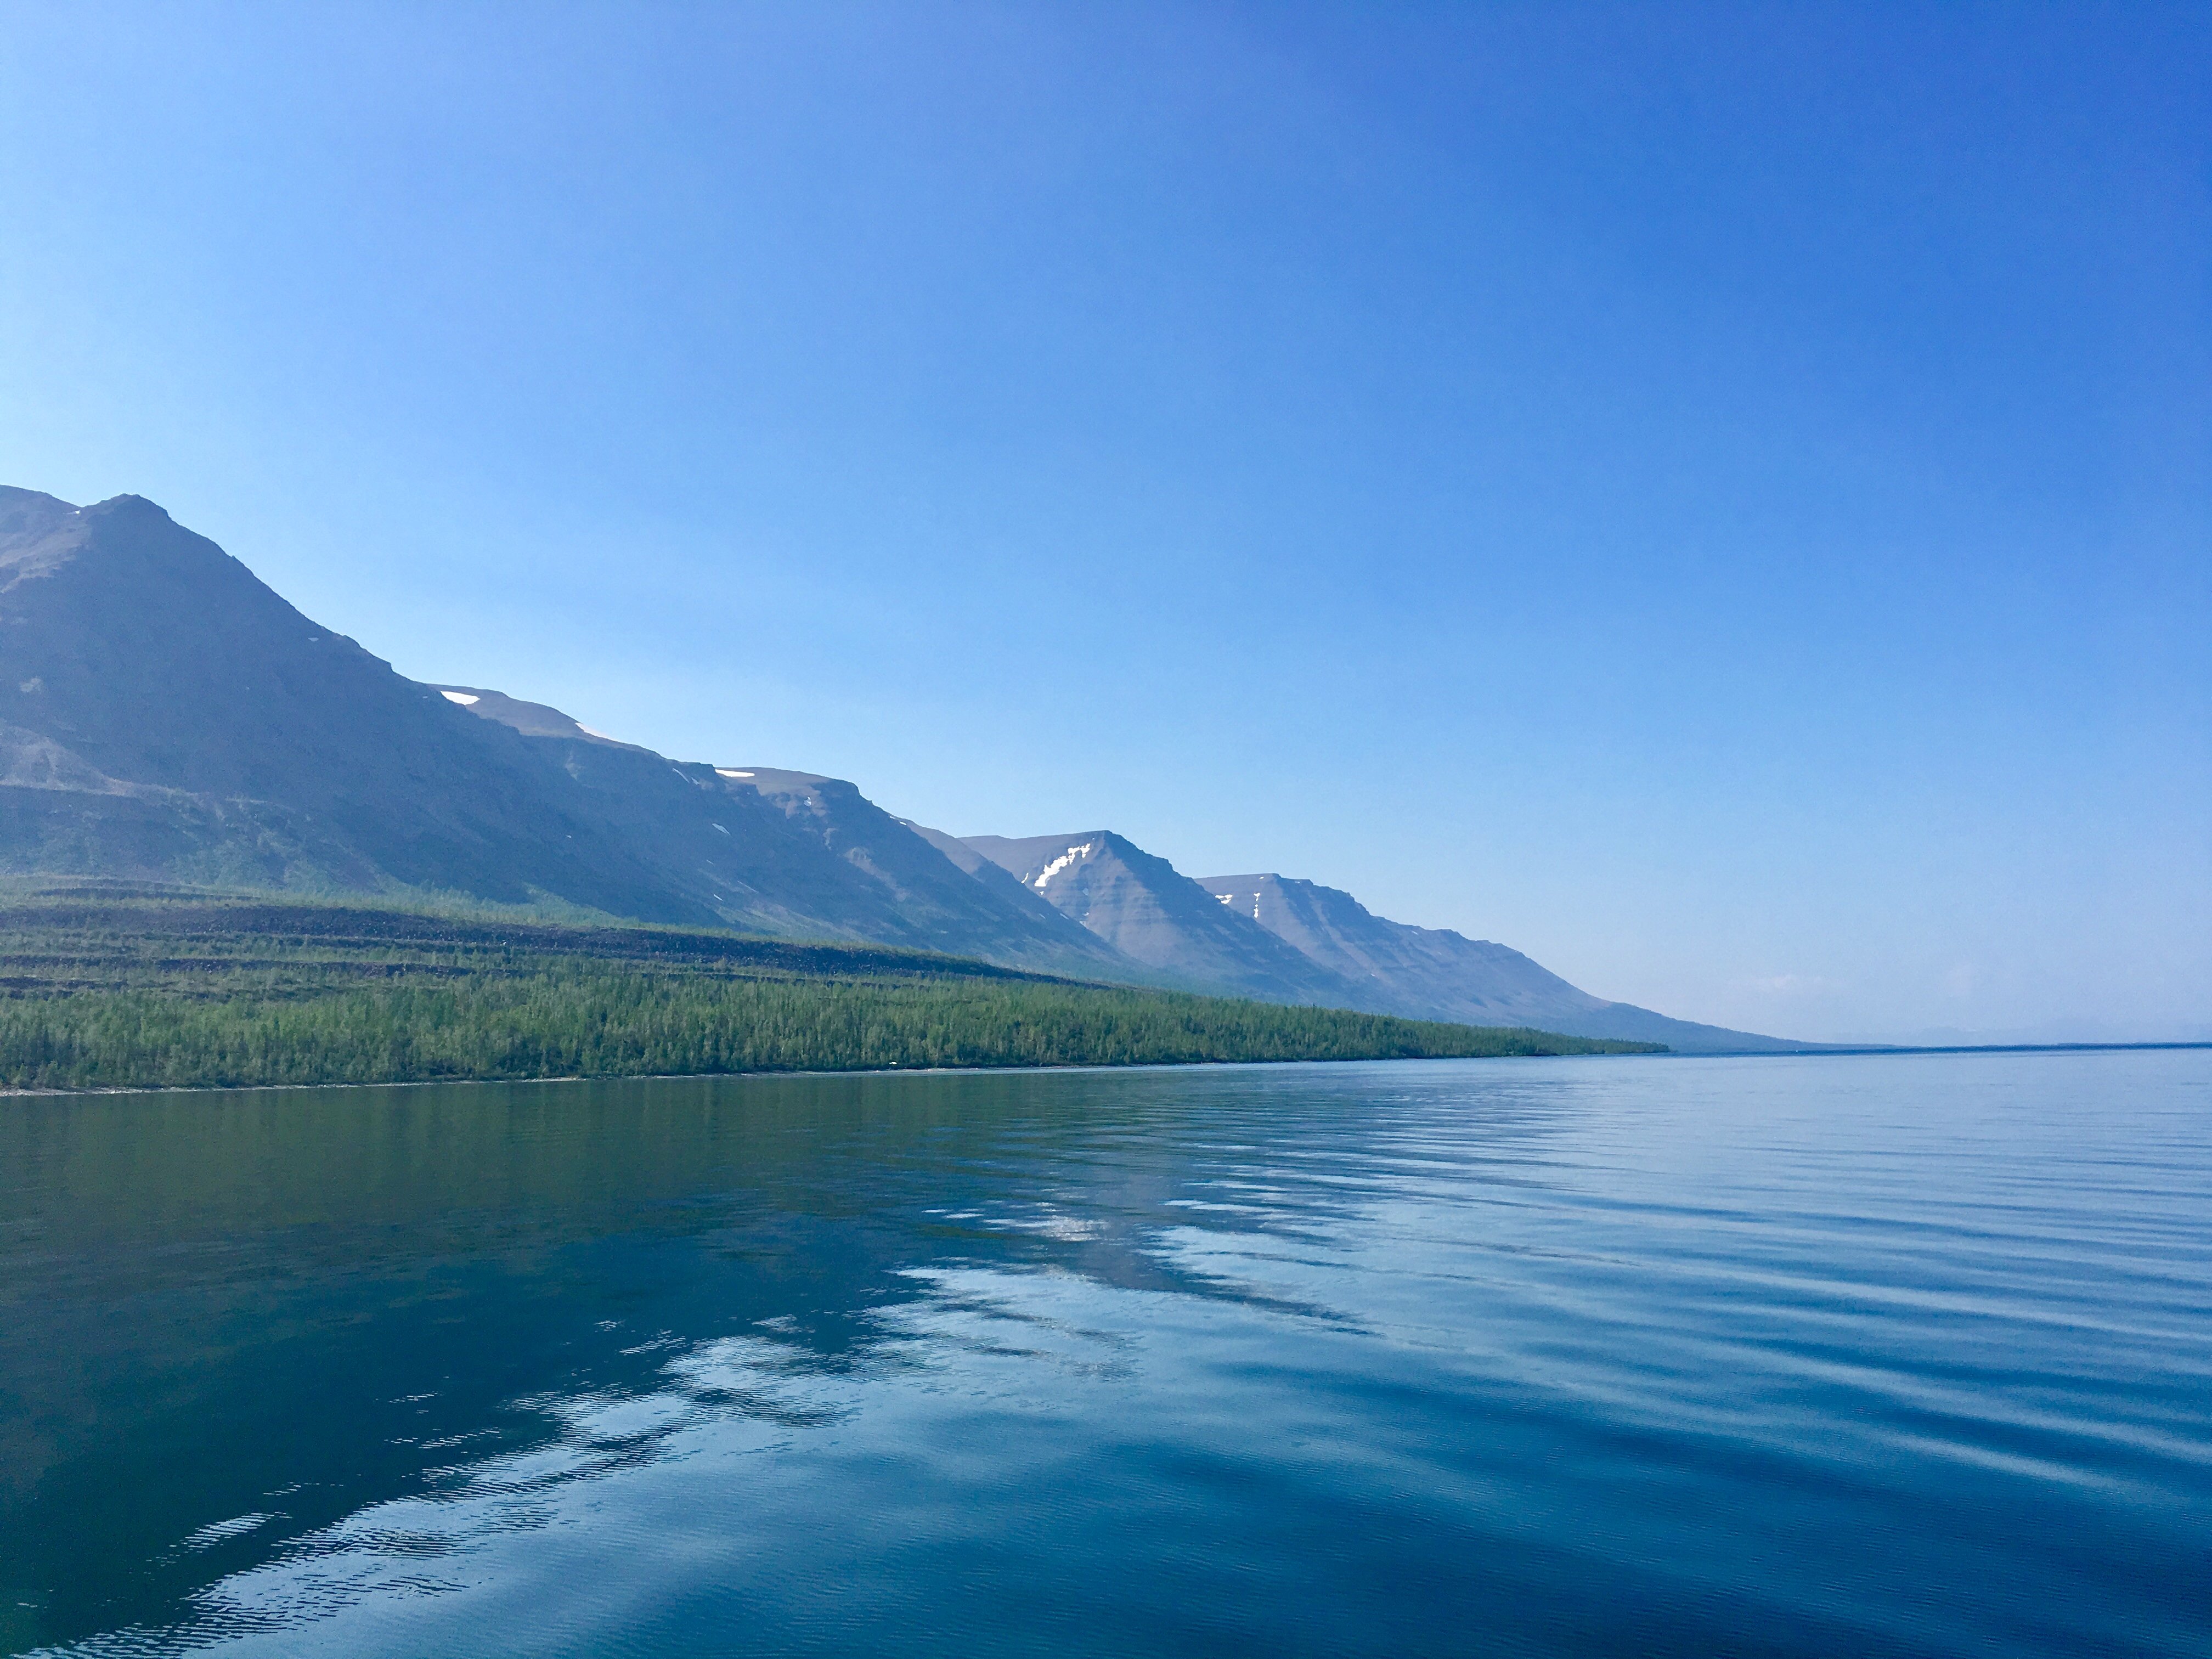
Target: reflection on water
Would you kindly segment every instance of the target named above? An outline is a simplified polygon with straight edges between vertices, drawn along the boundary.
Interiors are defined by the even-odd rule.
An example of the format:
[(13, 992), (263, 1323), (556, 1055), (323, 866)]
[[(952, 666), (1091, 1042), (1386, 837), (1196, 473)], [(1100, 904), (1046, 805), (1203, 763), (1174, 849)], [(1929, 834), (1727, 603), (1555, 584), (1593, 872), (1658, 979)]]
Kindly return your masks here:
[(1016, 1075), (753, 1079), (12, 1101), (0, 1122), (0, 1650), (125, 1654), (223, 1645), (274, 1653), (975, 1653), (2202, 1654), (2212, 1626), (2212, 1054), (1448, 1063)]

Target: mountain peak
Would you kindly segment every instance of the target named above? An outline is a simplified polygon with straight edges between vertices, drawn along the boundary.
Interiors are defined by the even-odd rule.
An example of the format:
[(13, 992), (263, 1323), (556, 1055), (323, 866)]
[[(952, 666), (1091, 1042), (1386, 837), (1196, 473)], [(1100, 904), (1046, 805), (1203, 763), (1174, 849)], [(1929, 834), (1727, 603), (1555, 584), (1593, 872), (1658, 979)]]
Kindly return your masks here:
[(1017, 878), (1027, 888), (1129, 957), (1187, 981), (1273, 1000), (1360, 1006), (1358, 988), (1304, 957), (1251, 920), (1226, 908), (1171, 865), (1109, 830), (1021, 838), (968, 836), (963, 845)]
[(175, 522), (165, 507), (148, 498), (127, 493), (108, 498), (83, 510), (89, 513), (143, 515), (157, 519), (165, 523)]

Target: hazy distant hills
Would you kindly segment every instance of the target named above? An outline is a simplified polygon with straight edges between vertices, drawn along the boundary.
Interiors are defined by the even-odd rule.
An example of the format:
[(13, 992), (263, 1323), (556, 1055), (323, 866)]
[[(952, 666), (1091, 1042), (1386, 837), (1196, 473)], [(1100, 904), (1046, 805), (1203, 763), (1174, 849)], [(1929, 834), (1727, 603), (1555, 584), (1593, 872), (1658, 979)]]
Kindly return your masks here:
[(1309, 881), (1267, 874), (1199, 878), (1195, 883), (1230, 911), (1247, 918), (1362, 993), (1367, 1000), (1353, 1004), (1424, 1018), (1480, 1024), (1527, 1025), (1567, 1034), (1660, 1042), (1679, 1049), (1794, 1049), (1807, 1046), (1671, 1018), (1632, 1005), (1596, 999), (1503, 944), (1469, 939), (1456, 932), (1402, 924), (1373, 915), (1347, 893)]
[(1659, 1042), (1683, 1050), (1788, 1049), (1803, 1046), (1670, 1018), (1650, 1011), (1593, 997), (1506, 946), (1377, 918), (1345, 892), (1275, 874), (1193, 878), (1109, 830), (1018, 839), (968, 836), (958, 844), (1002, 869), (1123, 953), (1172, 980), (1273, 1000), (1304, 1001), (1468, 1024), (1525, 1026), (1575, 1035)]
[(1681, 1049), (1798, 1046), (1683, 1023), (1589, 996), (1505, 947), (1376, 918), (1343, 892), (1273, 875), (1192, 880), (1112, 831), (1022, 839), (952, 836), (891, 817), (845, 781), (753, 764), (678, 762), (591, 731), (562, 712), (483, 687), (422, 685), (298, 612), (219, 548), (137, 496), (81, 508), (35, 492), (0, 487), (0, 874), (90, 876), (307, 893), (422, 892), (779, 935), (920, 947), (1085, 978), (1172, 984), (1271, 1000), (1662, 1042)]

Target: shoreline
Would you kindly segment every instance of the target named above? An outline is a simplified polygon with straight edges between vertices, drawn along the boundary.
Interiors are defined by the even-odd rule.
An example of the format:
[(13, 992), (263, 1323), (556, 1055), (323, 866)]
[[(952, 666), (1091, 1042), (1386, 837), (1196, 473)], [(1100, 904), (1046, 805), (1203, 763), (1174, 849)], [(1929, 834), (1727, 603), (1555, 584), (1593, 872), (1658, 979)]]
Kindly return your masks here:
[(1375, 1056), (1291, 1060), (1150, 1061), (1125, 1064), (902, 1066), (695, 1073), (587, 1073), (508, 1078), (446, 1078), (358, 1082), (121, 1085), (80, 1089), (0, 1088), (0, 1099), (69, 1099), (128, 1095), (166, 1095), (477, 1086), (510, 1086), (799, 1078), (817, 1079), (1122, 1073), (1375, 1064), (1485, 1063), (1562, 1060), (1600, 1061), (1833, 1059), (1852, 1057), (2152, 1052), (2212, 1050), (2212, 1039), (2166, 1042), (1988, 1045), (1822, 1047), (1788, 1051), (1740, 1051), (1732, 1053), (1512, 1054), (1446, 1056)]
[(1450, 1063), (1568, 1060), (1628, 1060), (1757, 1056), (1683, 1056), (1668, 1054), (1506, 1054), (1431, 1056), (1382, 1055), (1281, 1060), (1150, 1061), (1065, 1065), (889, 1066), (838, 1069), (799, 1068), (727, 1072), (587, 1073), (508, 1078), (448, 1078), (357, 1082), (118, 1085), (82, 1089), (0, 1088), (0, 1098), (76, 1098), (114, 1095), (222, 1093), (368, 1089), (410, 1089), (449, 1086), (535, 1086), (549, 1085), (806, 1078), (815, 1079), (1128, 1073), (1371, 1064)]

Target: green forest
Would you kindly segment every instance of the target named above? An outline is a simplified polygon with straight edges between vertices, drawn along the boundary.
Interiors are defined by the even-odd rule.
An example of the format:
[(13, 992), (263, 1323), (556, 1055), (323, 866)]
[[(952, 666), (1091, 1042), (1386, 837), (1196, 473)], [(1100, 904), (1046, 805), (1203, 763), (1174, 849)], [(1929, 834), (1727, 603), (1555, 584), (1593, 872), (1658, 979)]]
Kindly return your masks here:
[(43, 1089), (258, 1085), (971, 1066), (1033, 1066), (1654, 1052), (1650, 1046), (1055, 980), (954, 958), (862, 945), (805, 945), (659, 928), (582, 926), (348, 905), (94, 893), (41, 894), (0, 903), (0, 1088)]

